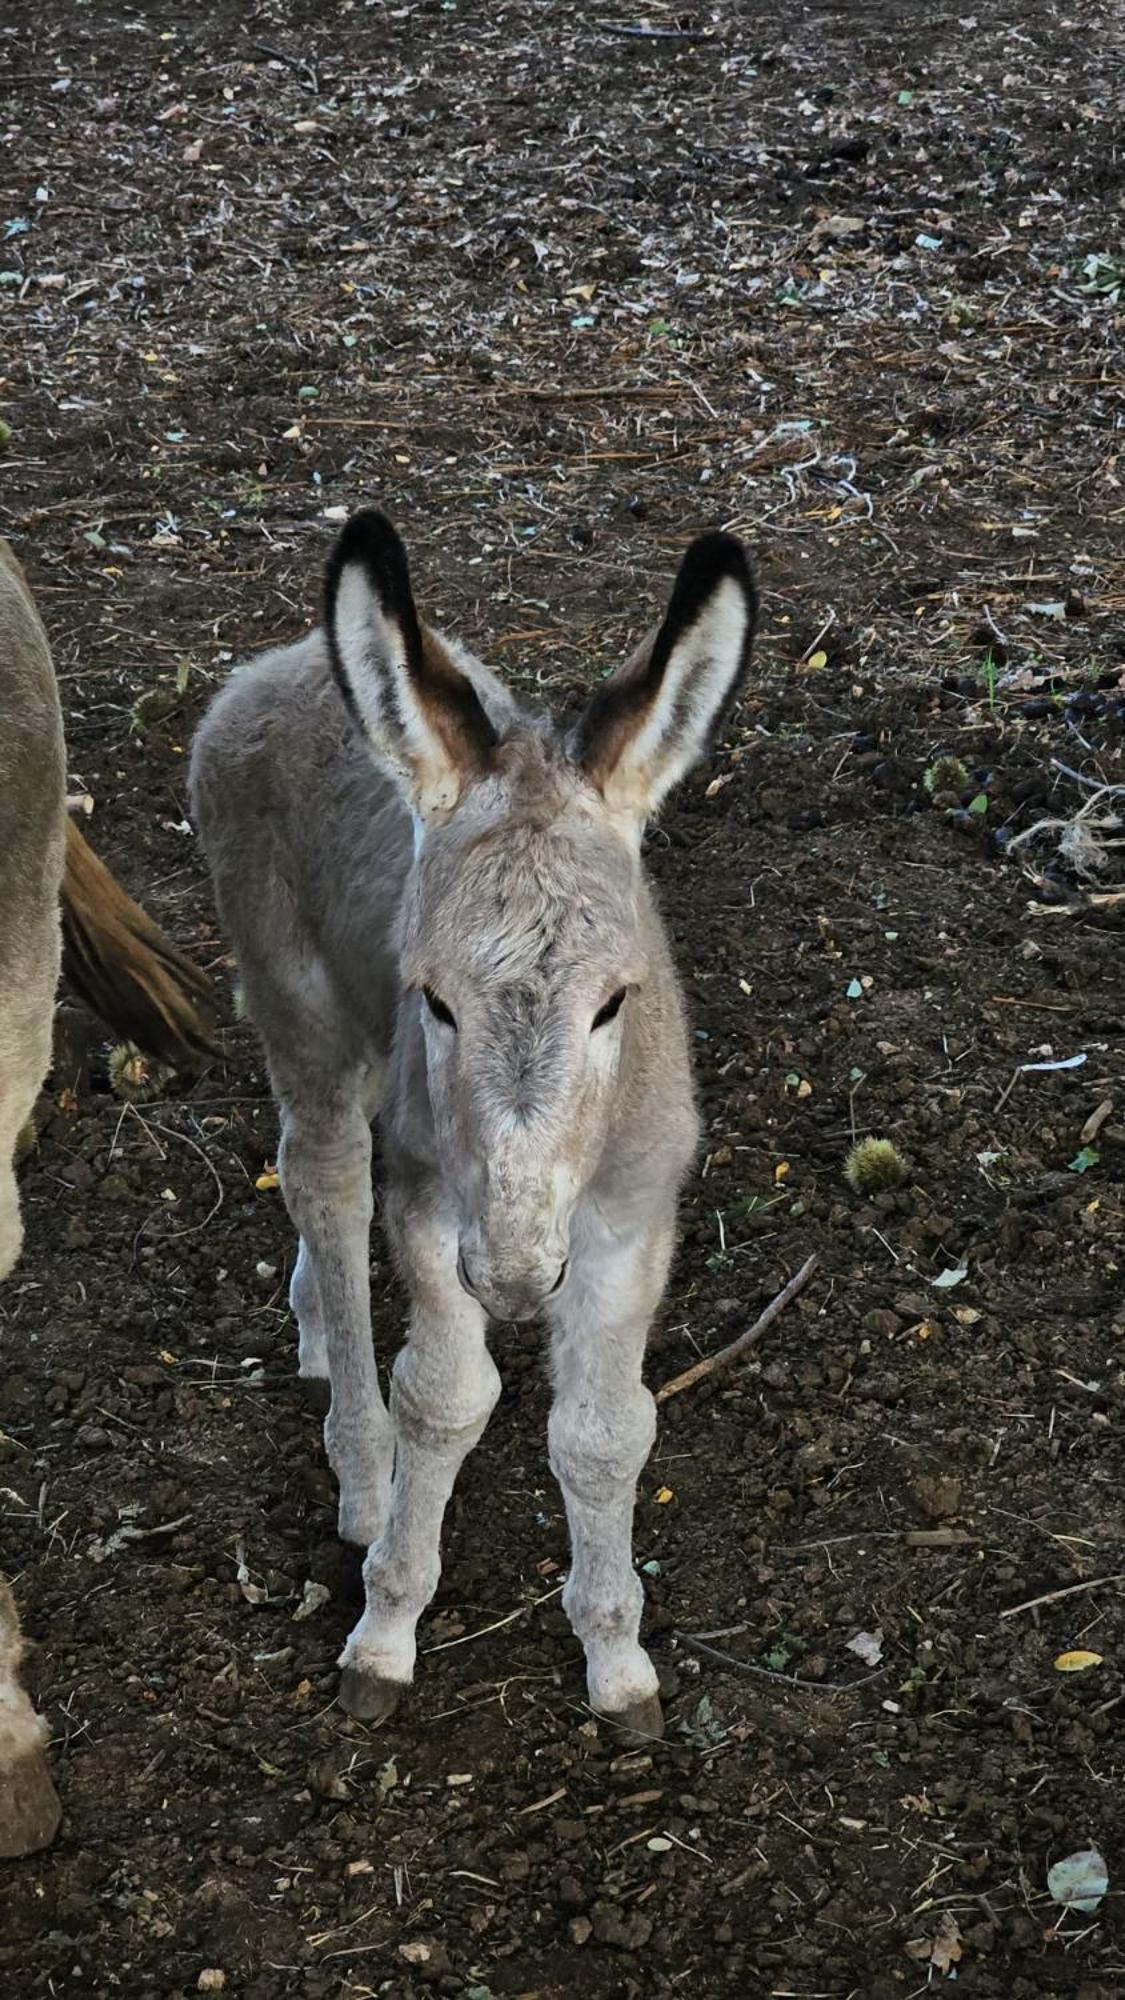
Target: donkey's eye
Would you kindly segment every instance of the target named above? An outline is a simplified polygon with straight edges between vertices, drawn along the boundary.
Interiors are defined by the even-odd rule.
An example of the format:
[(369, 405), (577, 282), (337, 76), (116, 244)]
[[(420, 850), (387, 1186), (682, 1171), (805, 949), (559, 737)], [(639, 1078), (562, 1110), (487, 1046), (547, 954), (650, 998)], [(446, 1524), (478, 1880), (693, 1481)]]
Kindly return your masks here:
[(603, 1004), (594, 1017), (592, 1024), (592, 1031), (597, 1029), (614, 1019), (619, 1012), (626, 998), (627, 988), (622, 988)]
[(433, 1018), (454, 1030), (457, 1026), (456, 1018), (448, 1006), (432, 988), (424, 986), (422, 990), (425, 1003)]

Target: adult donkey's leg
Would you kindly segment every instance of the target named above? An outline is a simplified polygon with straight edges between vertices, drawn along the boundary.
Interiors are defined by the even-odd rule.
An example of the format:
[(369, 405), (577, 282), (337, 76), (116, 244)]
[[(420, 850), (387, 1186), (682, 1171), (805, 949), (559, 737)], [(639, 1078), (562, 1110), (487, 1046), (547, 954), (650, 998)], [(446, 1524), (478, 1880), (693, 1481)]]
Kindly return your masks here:
[(340, 1702), (351, 1714), (377, 1721), (389, 1714), (414, 1676), (417, 1619), (435, 1592), (440, 1574), (440, 1534), (444, 1512), (459, 1469), (483, 1431), (500, 1392), (499, 1376), (485, 1345), (486, 1315), (460, 1287), (456, 1274), (457, 1239), (454, 1219), (434, 1214), (413, 1199), (391, 1193), (387, 1215), (413, 1302), (409, 1334), (394, 1367), (391, 1400), (395, 1439), (395, 1463), (390, 1513), (386, 1528), (365, 1561), (366, 1607), (341, 1656)]
[(61, 1806), (48, 1769), (45, 1750), (48, 1726), (35, 1712), (20, 1682), (18, 1673), (22, 1644), (18, 1615), (6, 1580), (0, 1575), (0, 1858), (12, 1858), (44, 1848), (55, 1835), (61, 1816)]
[(655, 1403), (640, 1377), (647, 1332), (664, 1287), (672, 1244), (670, 1224), (624, 1241), (593, 1229), (585, 1241), (575, 1232), (569, 1277), (550, 1313), (555, 1335), (552, 1353), (556, 1392), (548, 1427), (551, 1466), (564, 1494), (573, 1557), (562, 1605), (585, 1651), (590, 1704), (597, 1712), (643, 1735), (660, 1736), (663, 1726), (655, 1668), (638, 1640), (644, 1593), (632, 1561), (632, 1530), (636, 1482), (655, 1439)]
[(370, 1126), (366, 1115), (363, 1065), (343, 1064), (329, 1074), (308, 1048), (304, 1066), (271, 1055), (271, 1072), (281, 1112), (280, 1178), (289, 1214), (301, 1238), (291, 1297), (298, 1315), (301, 1374), (318, 1375), (326, 1364), (331, 1398), (325, 1425), (325, 1446), (339, 1485), (339, 1531), (341, 1538), (367, 1548), (383, 1530), (389, 1500), (393, 1450), (391, 1423), (379, 1389), (371, 1334), (369, 1244), (373, 1206)]

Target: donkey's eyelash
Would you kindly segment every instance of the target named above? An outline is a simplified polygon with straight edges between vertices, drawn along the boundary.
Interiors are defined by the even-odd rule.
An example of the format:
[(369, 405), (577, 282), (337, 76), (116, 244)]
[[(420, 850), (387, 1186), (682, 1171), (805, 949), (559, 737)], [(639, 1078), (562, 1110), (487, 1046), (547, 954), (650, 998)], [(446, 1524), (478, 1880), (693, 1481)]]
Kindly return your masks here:
[(627, 989), (622, 988), (603, 1004), (594, 1017), (592, 1024), (592, 1031), (606, 1024), (614, 1018), (620, 1010), (626, 997)]
[(423, 985), (422, 992), (425, 1003), (431, 1014), (436, 1020), (456, 1030), (457, 1022), (453, 1012), (433, 989)]

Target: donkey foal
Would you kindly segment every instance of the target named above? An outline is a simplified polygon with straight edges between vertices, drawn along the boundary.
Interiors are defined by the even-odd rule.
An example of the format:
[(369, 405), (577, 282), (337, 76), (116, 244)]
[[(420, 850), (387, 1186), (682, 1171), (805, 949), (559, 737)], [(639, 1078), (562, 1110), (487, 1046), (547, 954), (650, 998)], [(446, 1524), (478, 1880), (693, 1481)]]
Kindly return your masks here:
[[(298, 1321), (300, 1374), (331, 1381), (325, 1443), (340, 1486), (340, 1535), (365, 1547), (366, 1609), (343, 1650), (340, 1701), (372, 1721), (387, 1716), (414, 1674), (417, 1620), (439, 1582), (441, 1521), (460, 1465), (485, 1428), (501, 1386), (486, 1344), (487, 1321), (547, 1317), (556, 1394), (549, 1422), (550, 1461), (565, 1498), (573, 1556), (562, 1602), (585, 1651), (592, 1708), (643, 1734), (662, 1731), (656, 1673), (638, 1638), (643, 1596), (630, 1554), (635, 1487), (655, 1434), (654, 1400), (641, 1381), (645, 1338), (666, 1282), (677, 1194), (698, 1139), (684, 1011), (669, 946), (640, 863), (643, 825), (668, 790), (705, 751), (747, 669), (757, 601), (746, 555), (730, 536), (703, 536), (686, 554), (663, 624), (567, 729), (522, 709), (488, 669), (419, 622), (402, 545), (383, 516), (364, 512), (348, 522), (329, 565), (323, 628), (239, 671), (215, 702), (194, 744), (194, 809), (280, 1108), (280, 1181), (300, 1242), (290, 1297)], [(381, 1098), (388, 1231), (412, 1302), (408, 1338), (394, 1365), (389, 1414), (378, 1389), (370, 1327), (371, 1119)]]

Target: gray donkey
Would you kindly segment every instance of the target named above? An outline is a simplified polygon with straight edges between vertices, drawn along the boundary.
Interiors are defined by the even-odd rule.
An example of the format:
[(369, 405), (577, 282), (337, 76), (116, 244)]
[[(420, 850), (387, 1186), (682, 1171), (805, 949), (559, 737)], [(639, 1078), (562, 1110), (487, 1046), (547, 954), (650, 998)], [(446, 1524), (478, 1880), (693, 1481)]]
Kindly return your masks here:
[[(673, 784), (703, 755), (747, 671), (757, 604), (748, 558), (734, 538), (711, 533), (688, 549), (662, 626), (566, 727), (524, 710), (484, 666), (419, 621), (402, 544), (383, 515), (364, 511), (347, 523), (329, 564), (323, 627), (239, 671), (217, 698), (196, 739), (191, 770), (195, 813), (279, 1105), (281, 1187), (300, 1242), (291, 1288), (302, 1376), (331, 1382), (325, 1444), (340, 1487), (339, 1534), (365, 1548), (366, 1609), (343, 1649), (340, 1702), (371, 1722), (387, 1717), (414, 1675), (417, 1621), (439, 1582), (441, 1521), (460, 1465), (483, 1431), (501, 1387), (485, 1342), (488, 1320), (522, 1320), (542, 1311), (551, 1327), (555, 1397), (549, 1420), (549, 1459), (565, 1499), (573, 1556), (562, 1602), (585, 1651), (592, 1709), (640, 1735), (663, 1731), (656, 1671), (638, 1639), (643, 1593), (630, 1556), (635, 1484), (655, 1438), (655, 1402), (641, 1380), (646, 1336), (667, 1279), (677, 1194), (698, 1140), (681, 988), (640, 858), (643, 825)], [(378, 1388), (370, 1326), (371, 1119), (379, 1106), (387, 1177), (386, 1223), (412, 1303), (408, 1337), (394, 1367), (389, 1414)]]
[[(0, 539), (0, 1281), (8, 1277), (18, 1261), (23, 1231), (14, 1157), (50, 1063), (55, 996), (62, 963), (73, 984), (110, 1025), (162, 1058), (192, 1061), (211, 1046), (195, 1002), (208, 991), (208, 982), (173, 947), (91, 851), (67, 815), (63, 719), (49, 642), (19, 563), (6, 540)], [(28, 1853), (52, 1839), (61, 1812), (42, 1747), (47, 1733), (18, 1681), (22, 1642), (15, 1601), (0, 1574), (0, 1857)]]

